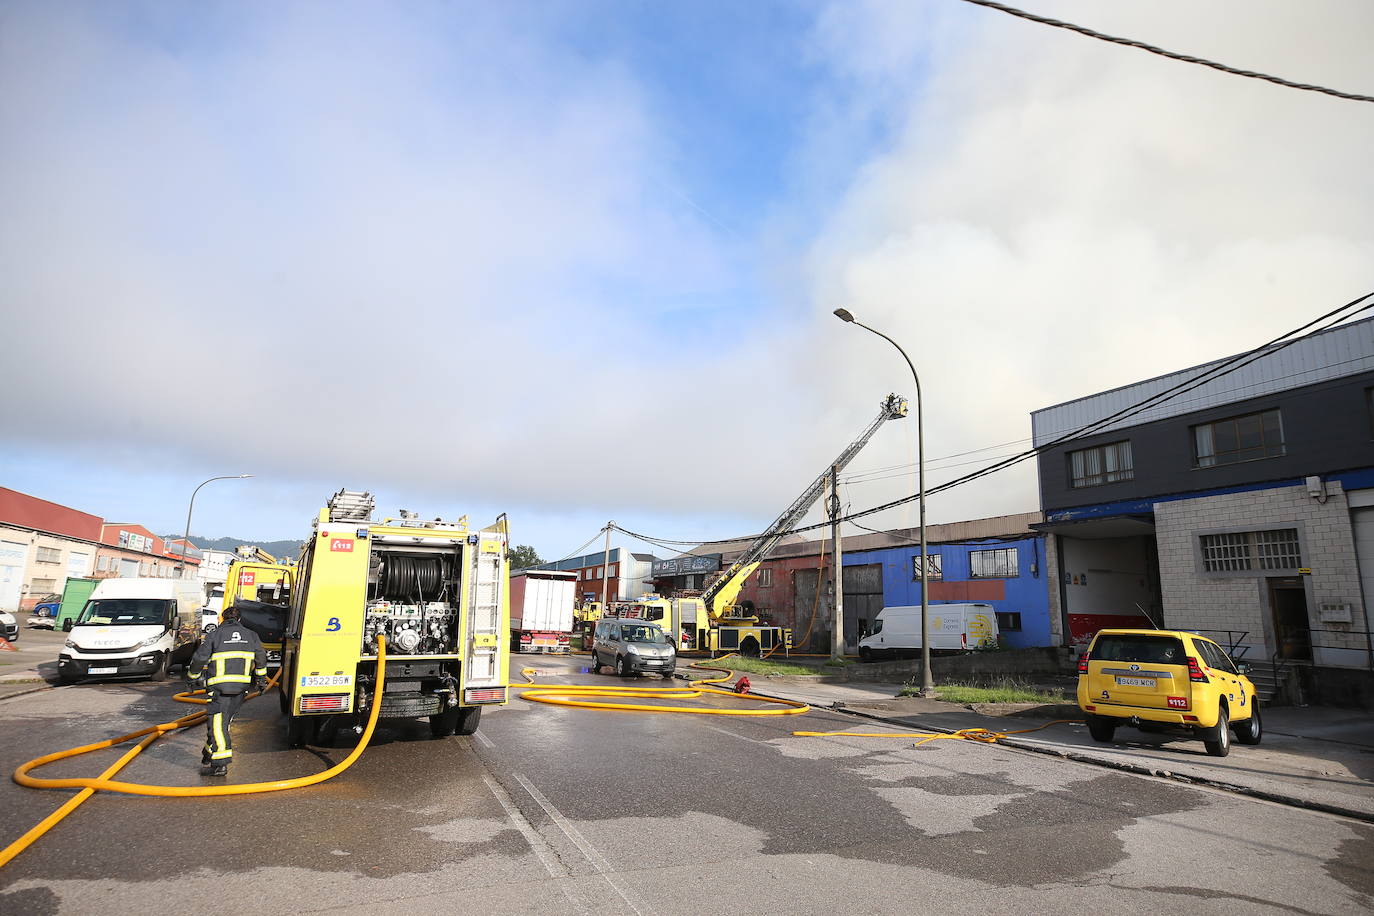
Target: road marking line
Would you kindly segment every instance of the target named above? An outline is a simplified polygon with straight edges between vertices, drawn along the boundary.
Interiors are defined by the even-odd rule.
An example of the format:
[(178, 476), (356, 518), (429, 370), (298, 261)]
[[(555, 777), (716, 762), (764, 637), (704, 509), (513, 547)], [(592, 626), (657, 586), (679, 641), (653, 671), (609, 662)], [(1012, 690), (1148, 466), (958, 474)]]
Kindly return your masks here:
[(512, 777), (521, 784), (534, 800), (548, 815), (598, 872), (638, 916), (645, 916), (645, 912), (654, 912), (641, 900), (637, 900), (637, 895), (616, 878), (615, 870), (605, 858), (541, 792), (520, 773), (512, 772)]
[(491, 749), (495, 749), (495, 744), (489, 739), (479, 730), (474, 732), (474, 736), (486, 747)]
[(568, 877), (570, 873), (559, 865), (550, 854), (546, 843), (520, 811), (514, 802), (496, 780), (487, 774), (483, 774), (483, 780), (501, 805), (510, 819), (540, 860), (550, 877), (557, 879)]
[(767, 745), (770, 743), (768, 742), (744, 736), (726, 729), (711, 725), (704, 722), (696, 722), (695, 724), (713, 731), (753, 743)]

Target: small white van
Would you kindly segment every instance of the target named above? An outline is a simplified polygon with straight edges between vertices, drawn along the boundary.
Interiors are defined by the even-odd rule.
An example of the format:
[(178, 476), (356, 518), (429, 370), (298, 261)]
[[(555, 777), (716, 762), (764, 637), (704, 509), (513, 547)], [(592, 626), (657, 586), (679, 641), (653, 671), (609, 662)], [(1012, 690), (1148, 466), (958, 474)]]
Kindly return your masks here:
[(200, 610), (205, 593), (196, 580), (151, 578), (111, 578), (99, 582), (80, 613), (59, 656), (59, 679), (68, 683), (89, 677), (141, 677), (164, 680), (171, 665), (188, 662), (200, 640)]
[[(984, 603), (939, 603), (928, 605), (928, 627), (931, 650), (964, 651), (997, 644), (999, 633), (995, 611), (991, 605)], [(921, 649), (921, 606), (887, 606), (879, 613), (869, 634), (860, 640), (858, 650), (861, 659), (892, 657), (908, 654)]]

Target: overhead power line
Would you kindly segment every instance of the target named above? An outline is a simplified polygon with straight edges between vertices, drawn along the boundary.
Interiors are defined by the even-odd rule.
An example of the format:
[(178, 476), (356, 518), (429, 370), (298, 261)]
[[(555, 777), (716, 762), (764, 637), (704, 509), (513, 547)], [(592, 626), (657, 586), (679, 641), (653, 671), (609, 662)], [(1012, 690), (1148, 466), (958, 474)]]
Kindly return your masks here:
[[(1215, 364), (1184, 381), (1115, 412), (1044, 443), (965, 475), (927, 489), (927, 495), (951, 489), (1008, 468), (1036, 456), (1043, 450), (1094, 434), (1109, 424), (1134, 416), (1238, 370), (1251, 363), (1284, 349), (1305, 338), (1314, 327), (1325, 322), (1317, 331), (1325, 330), (1367, 311), (1374, 310), (1374, 303), (1365, 303), (1374, 296), (1372, 292), (1362, 295), (1266, 343)], [(848, 522), (919, 500), (918, 492), (878, 506), (840, 517), (839, 521)], [(728, 539), (704, 541), (681, 541), (663, 538), (655, 539), (659, 545), (696, 546), (719, 545), (751, 540), (758, 535), (747, 535)], [(792, 529), (795, 534), (827, 527), (830, 521)], [(647, 540), (644, 536), (619, 528), (626, 533)]]
[(558, 560), (551, 562), (561, 562), (579, 554), (593, 543), (598, 538), (602, 536), (607, 530), (606, 525), (601, 528), (582, 545), (566, 554)]
[(962, 0), (967, 3), (989, 8), (1041, 24), (1072, 31), (1099, 40), (1131, 47), (1171, 59), (1207, 67), (1234, 75), (1266, 81), (1289, 88), (1320, 93), (1352, 101), (1374, 102), (1374, 96), (1351, 93), (1311, 84), (1300, 83), (1260, 72), (1245, 70), (1195, 56), (1170, 51), (1135, 40), (1106, 34), (1078, 25), (1035, 14), (989, 0)]

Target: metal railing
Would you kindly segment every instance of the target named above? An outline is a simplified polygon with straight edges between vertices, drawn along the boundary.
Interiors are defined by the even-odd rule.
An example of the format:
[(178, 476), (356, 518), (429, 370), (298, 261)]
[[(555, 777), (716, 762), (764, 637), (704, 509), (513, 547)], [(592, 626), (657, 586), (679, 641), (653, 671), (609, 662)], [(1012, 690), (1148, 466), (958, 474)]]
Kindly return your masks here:
[[(1362, 653), (1364, 660), (1363, 668), (1374, 670), (1374, 634), (1367, 630), (1338, 630), (1327, 628), (1304, 628), (1289, 630), (1280, 636), (1280, 645), (1271, 657), (1277, 669), (1280, 665), (1315, 663), (1316, 651), (1320, 650)], [(1318, 642), (1313, 634), (1335, 634), (1347, 637), (1364, 637), (1364, 646), (1339, 645), (1328, 641)], [(1294, 652), (1300, 653), (1296, 658)]]
[[(1246, 641), (1249, 631), (1220, 630), (1216, 629), (1192, 629), (1188, 631), (1202, 635), (1206, 635), (1216, 643), (1226, 646), (1227, 652), (1233, 661), (1238, 661), (1242, 660), (1251, 647)], [(1218, 638), (1209, 634), (1225, 634), (1224, 638)]]

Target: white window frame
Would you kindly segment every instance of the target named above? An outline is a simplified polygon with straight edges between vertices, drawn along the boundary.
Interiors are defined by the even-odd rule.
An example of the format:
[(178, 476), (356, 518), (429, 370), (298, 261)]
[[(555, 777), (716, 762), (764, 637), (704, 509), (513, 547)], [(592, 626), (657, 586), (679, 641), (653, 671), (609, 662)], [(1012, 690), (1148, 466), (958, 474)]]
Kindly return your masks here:
[[(942, 553), (926, 554), (925, 575), (929, 581), (939, 581), (943, 579), (942, 566)], [(912, 554), (912, 581), (923, 581), (921, 573), (921, 554)]]
[(1134, 479), (1134, 470), (1131, 440), (1127, 439), (1068, 452), (1071, 489), (1100, 486)]
[(757, 572), (758, 579), (756, 585), (761, 588), (771, 587), (773, 584), (773, 570), (770, 568), (760, 568)]
[[(1019, 550), (1015, 547), (977, 550), (970, 552), (970, 578), (978, 579), (1007, 578), (1019, 578)], [(986, 567), (980, 571), (979, 565), (986, 562), (992, 563), (990, 572)], [(989, 557), (985, 562), (981, 557)]]

